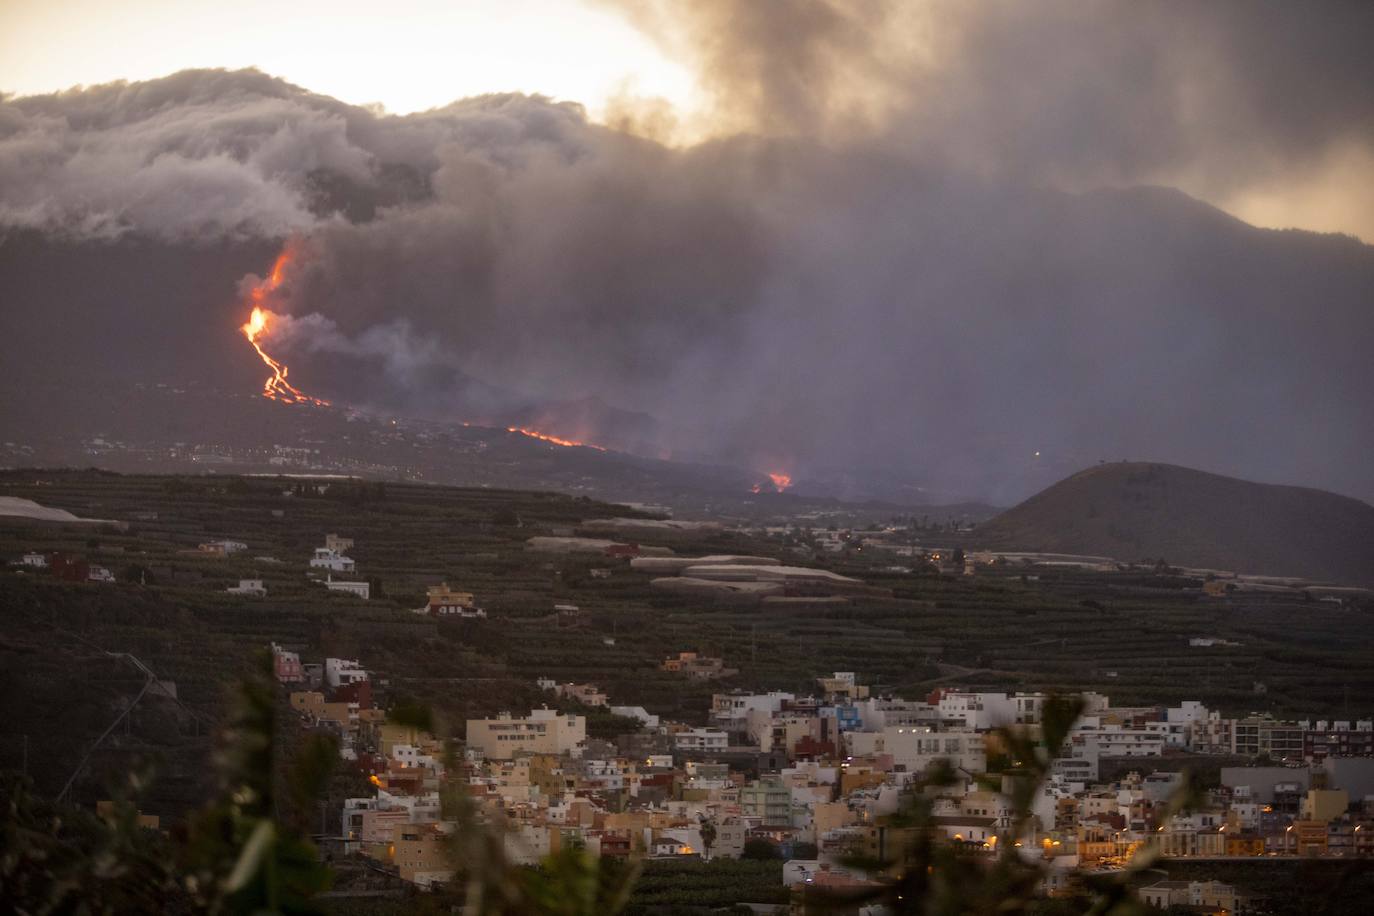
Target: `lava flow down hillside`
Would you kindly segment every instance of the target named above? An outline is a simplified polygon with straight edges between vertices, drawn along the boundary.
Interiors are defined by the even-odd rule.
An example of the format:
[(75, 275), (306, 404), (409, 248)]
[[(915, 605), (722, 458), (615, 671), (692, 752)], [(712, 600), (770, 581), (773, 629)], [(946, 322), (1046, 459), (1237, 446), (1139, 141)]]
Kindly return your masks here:
[(329, 402), (306, 394), (295, 387), (287, 380), (289, 368), (268, 354), (259, 339), (270, 332), (270, 324), (279, 317), (263, 305), (273, 293), (281, 287), (285, 269), (293, 257), (292, 248), (288, 245), (276, 259), (267, 278), (253, 285), (248, 292), (247, 299), (252, 308), (249, 320), (241, 327), (241, 331), (271, 372), (264, 382), (262, 394), (269, 399), (291, 404), (304, 404), (316, 406), (329, 406)]

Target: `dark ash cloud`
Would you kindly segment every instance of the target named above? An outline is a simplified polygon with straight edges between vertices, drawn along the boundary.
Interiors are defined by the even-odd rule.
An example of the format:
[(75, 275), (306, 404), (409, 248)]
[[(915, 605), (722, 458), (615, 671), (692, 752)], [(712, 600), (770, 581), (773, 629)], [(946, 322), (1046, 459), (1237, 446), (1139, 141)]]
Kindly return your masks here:
[[(1366, 356), (1374, 331), (1374, 253), (1352, 239), (1257, 230), (1176, 192), (1131, 185), (1173, 183), (1221, 201), (1321, 167), (1334, 149), (1374, 149), (1374, 74), (1356, 36), (1370, 33), (1366, 6), (1335, 7), (1326, 19), (1264, 4), (844, 4), (813, 0), (785, 5), (725, 1), (694, 4), (614, 3), (702, 73), (714, 100), (712, 140), (675, 147), (590, 122), (580, 107), (521, 96), (487, 96), (404, 118), (346, 105), (254, 72), (183, 72), (165, 80), (0, 102), (0, 222), (69, 238), (153, 237), (170, 244), (297, 238), (302, 251), (272, 307), (290, 317), (273, 341), (324, 396), (456, 420), (518, 415), (578, 426), (556, 433), (595, 438), (611, 413), (634, 418), (634, 446), (816, 475), (894, 468), (942, 496), (1011, 499), (1096, 459), (1150, 458), (1374, 497), (1366, 456), (1374, 445), (1374, 373)], [(206, 307), (238, 307), (218, 290)]]

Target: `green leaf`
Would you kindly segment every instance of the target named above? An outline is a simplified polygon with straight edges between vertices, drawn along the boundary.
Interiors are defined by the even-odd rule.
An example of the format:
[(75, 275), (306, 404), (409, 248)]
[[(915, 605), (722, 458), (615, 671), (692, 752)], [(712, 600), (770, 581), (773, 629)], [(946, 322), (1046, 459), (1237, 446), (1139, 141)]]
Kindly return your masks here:
[(247, 841), (231, 873), (226, 881), (226, 890), (230, 893), (234, 893), (244, 888), (257, 874), (275, 839), (275, 825), (269, 820), (260, 820)]

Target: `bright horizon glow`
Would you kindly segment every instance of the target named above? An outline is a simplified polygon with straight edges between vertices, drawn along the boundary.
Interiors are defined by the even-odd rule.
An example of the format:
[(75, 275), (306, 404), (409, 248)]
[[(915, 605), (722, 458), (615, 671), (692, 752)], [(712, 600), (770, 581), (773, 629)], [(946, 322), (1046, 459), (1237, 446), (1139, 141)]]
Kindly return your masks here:
[[(613, 10), (592, 0), (393, 0), (383, 6), (361, 0), (243, 0), (229, 5), (201, 0), (0, 0), (0, 94), (35, 95), (112, 82), (150, 80), (191, 68), (255, 68), (317, 93), (358, 105), (378, 105), (392, 114), (409, 114), (485, 93), (520, 92), (583, 104), (592, 120), (615, 123), (617, 100), (666, 102), (673, 115), (664, 126), (639, 125), (660, 141), (682, 144), (710, 137), (719, 129), (695, 74)], [(1374, 159), (1365, 147), (1349, 145), (1331, 150), (1324, 161), (1276, 180), (1236, 189), (1219, 189), (1213, 178), (1186, 165), (1156, 178), (1259, 227), (1348, 232), (1374, 242), (1374, 187), (1366, 179)]]
[(197, 0), (145, 0), (135, 3), (88, 0), (8, 0), (0, 5), (0, 92), (19, 95), (43, 94), (121, 80), (144, 81), (192, 68), (256, 68), (312, 91), (358, 105), (380, 104), (390, 113), (405, 114), (443, 106), (459, 99), (487, 93), (522, 92), (582, 103), (593, 118), (603, 118), (608, 102), (620, 96), (665, 99), (680, 111), (692, 108), (698, 96), (691, 73), (661, 53), (651, 41), (613, 13), (571, 0), (395, 0), (382, 6), (351, 0), (297, 0), (291, 3), (245, 0), (228, 5)]

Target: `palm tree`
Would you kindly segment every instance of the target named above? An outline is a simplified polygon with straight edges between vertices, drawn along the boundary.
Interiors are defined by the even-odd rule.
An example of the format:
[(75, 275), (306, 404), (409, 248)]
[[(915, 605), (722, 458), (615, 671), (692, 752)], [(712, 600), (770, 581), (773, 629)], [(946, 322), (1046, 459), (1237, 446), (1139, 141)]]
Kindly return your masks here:
[(710, 860), (710, 850), (717, 836), (717, 829), (713, 820), (703, 819), (700, 825), (700, 834), (706, 862)]

